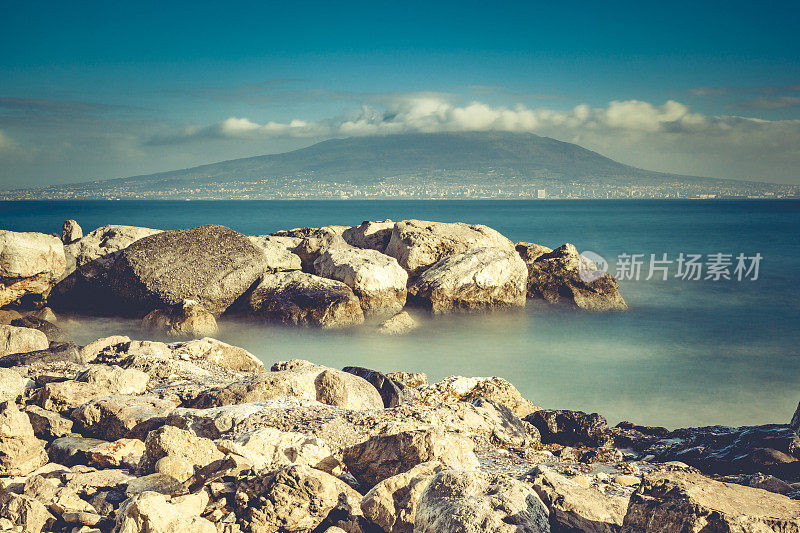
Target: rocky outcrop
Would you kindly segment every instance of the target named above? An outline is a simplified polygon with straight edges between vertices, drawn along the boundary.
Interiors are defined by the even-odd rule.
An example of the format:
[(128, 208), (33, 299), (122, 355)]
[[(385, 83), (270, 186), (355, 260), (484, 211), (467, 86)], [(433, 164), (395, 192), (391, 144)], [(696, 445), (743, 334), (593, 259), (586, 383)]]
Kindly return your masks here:
[(657, 472), (644, 477), (639, 489), (632, 495), (622, 528), (623, 532), (661, 531), (668, 533), (681, 533), (687, 531), (701, 531), (710, 533), (738, 531), (800, 531), (800, 502), (763, 490), (715, 481), (697, 474), (685, 472)]
[(553, 251), (539, 256), (532, 262), (528, 262), (527, 295), (531, 298), (542, 298), (551, 303), (560, 303), (591, 311), (619, 311), (627, 309), (627, 305), (619, 293), (617, 281), (611, 275), (598, 270), (596, 265), (579, 254), (572, 244), (567, 243)]
[(62, 224), (62, 233), (61, 235), (62, 243), (66, 245), (70, 244), (82, 238), (83, 236), (83, 231), (80, 225), (75, 220), (69, 219)]
[(247, 308), (250, 314), (266, 319), (281, 322), (285, 324), (329, 328), (347, 327), (364, 322), (364, 314), (359, 300), (348, 286), (342, 282), (328, 279), (302, 272), (295, 271), (265, 274), (261, 280), (247, 296)]
[(321, 403), (353, 409), (383, 409), (383, 402), (379, 393), (372, 385), (360, 377), (341, 371), (303, 361), (296, 360), (285, 369), (260, 374), (222, 387), (210, 389), (202, 392), (193, 403), (193, 406), (202, 408), (225, 405), (255, 402), (284, 398), (297, 398), (320, 401)]
[(324, 472), (300, 465), (292, 465), (254, 475), (242, 477), (237, 481), (234, 500), (236, 504), (237, 516), (241, 516), (248, 531), (324, 531), (327, 527), (334, 526), (341, 520), (360, 513), (361, 495), (341, 480)]
[(477, 471), (444, 470), (433, 478), (422, 493), (417, 508), (414, 531), (420, 533), (438, 533), (444, 531), (458, 531), (466, 533), (515, 531), (529, 533), (550, 533), (547, 509), (533, 489), (519, 481), (506, 476)]
[(538, 429), (543, 443), (548, 444), (552, 443), (567, 446), (605, 447), (613, 445), (614, 439), (606, 419), (597, 413), (588, 414), (580, 411), (558, 410), (549, 410), (543, 409), (529, 415), (524, 419)]
[(705, 473), (718, 474), (752, 473), (756, 472), (779, 473), (788, 468), (800, 468), (800, 436), (787, 425), (772, 424), (774, 425), (748, 426), (735, 428), (720, 426), (693, 428), (684, 428), (664, 433), (655, 439), (646, 437), (631, 439), (631, 447), (643, 456), (651, 456), (658, 461), (680, 461), (697, 468)]
[(0, 356), (4, 356), (14, 354), (31, 352), (48, 349), (49, 342), (45, 334), (35, 329), (30, 328), (6, 325), (0, 325)]
[(218, 330), (217, 322), (213, 314), (208, 311), (196, 301), (185, 299), (182, 303), (172, 308), (153, 310), (142, 319), (142, 327), (149, 331), (161, 332), (171, 337), (203, 337), (216, 334)]
[(124, 302), (126, 313), (142, 314), (158, 308), (175, 306), (187, 299), (196, 301), (210, 312), (217, 315), (223, 312), (238, 298), (249, 289), (262, 273), (268, 269), (265, 255), (243, 235), (222, 226), (207, 225), (191, 229), (168, 231), (152, 235), (136, 241), (121, 252), (112, 266), (111, 288), (114, 295)]
[(462, 469), (478, 469), (478, 461), (472, 450), (473, 444), (467, 439), (438, 430), (422, 429), (374, 437), (364, 442), (344, 450), (344, 461), (349, 471), (364, 486), (371, 487), (386, 479), (409, 470), (419, 464), (430, 461), (437, 461), (449, 468)]
[(35, 437), (33, 428), (27, 415), (19, 410), (13, 402), (8, 401), (0, 403), (0, 476), (14, 476), (27, 475), (48, 462), (48, 456), (44, 447), (44, 442)]
[(435, 313), (445, 313), (464, 310), (468, 311), (498, 308), (521, 307), (525, 305), (525, 285), (527, 273), (525, 265), (516, 252), (493, 248), (475, 248), (465, 252), (452, 255), (436, 263), (422, 273), (408, 288), (409, 299), (430, 309)]
[(366, 317), (387, 318), (401, 311), (406, 301), (408, 274), (399, 265), (395, 259), (374, 250), (352, 249), (335, 249), (326, 251), (314, 261), (314, 270), (318, 276), (340, 281), (350, 287), (359, 300)]
[(358, 248), (376, 250), (380, 252), (384, 252), (391, 238), (394, 222), (388, 219), (381, 221), (363, 221), (360, 225), (346, 229), (342, 234), (343, 239), (350, 245)]
[(437, 460), (418, 464), (406, 472), (393, 476), (382, 481), (367, 492), (361, 502), (361, 508), (365, 517), (384, 531), (392, 533), (413, 533), (418, 502), (422, 492), (434, 475), (445, 469)]
[(63, 243), (56, 237), (39, 233), (26, 232), (22, 233), (4, 230), (0, 230), (0, 308), (24, 299), (28, 304), (46, 299), (56, 281), (61, 277), (66, 267)]
[(419, 389), (421, 400), (425, 404), (434, 406), (443, 403), (468, 402), (476, 398), (481, 397), (506, 405), (519, 417), (524, 417), (540, 409), (524, 397), (509, 381), (499, 377), (473, 377), (451, 376), (435, 383), (422, 385)]
[(248, 236), (248, 238), (255, 246), (261, 250), (265, 257), (268, 271), (272, 272), (300, 270), (302, 266), (300, 257), (292, 251), (300, 244), (301, 239), (289, 237), (281, 237), (265, 235), (259, 236)]
[(395, 223), (385, 253), (395, 258), (402, 267), (407, 270), (412, 278), (417, 276), (430, 266), (444, 258), (478, 248), (493, 248), (515, 253), (514, 244), (498, 232), (484, 225), (471, 225), (463, 223), (447, 223), (416, 220), (406, 220)]
[(545, 467), (537, 466), (528, 476), (532, 486), (549, 510), (551, 527), (558, 531), (575, 531), (595, 533), (615, 533), (620, 530), (628, 507), (630, 497), (626, 495), (618, 495), (602, 492), (593, 487), (583, 486)]

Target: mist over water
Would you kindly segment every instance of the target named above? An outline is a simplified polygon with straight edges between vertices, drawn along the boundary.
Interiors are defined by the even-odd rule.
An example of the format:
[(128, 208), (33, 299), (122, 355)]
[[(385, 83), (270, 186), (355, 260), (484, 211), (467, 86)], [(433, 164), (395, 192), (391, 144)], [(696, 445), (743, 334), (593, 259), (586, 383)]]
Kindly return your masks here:
[[(651, 425), (681, 426), (714, 424), (735, 425), (788, 422), (797, 404), (800, 373), (800, 292), (795, 279), (800, 270), (800, 201), (689, 202), (673, 201), (372, 201), (364, 202), (46, 202), (0, 203), (0, 227), (20, 231), (57, 232), (64, 218), (76, 218), (86, 232), (110, 222), (170, 229), (217, 222), (247, 234), (263, 234), (286, 228), (310, 225), (357, 224), (366, 219), (415, 218), (488, 224), (515, 241), (526, 240), (554, 247), (570, 241), (581, 251), (591, 250), (607, 258), (612, 274), (620, 253), (667, 254), (673, 259), (680, 253), (763, 254), (758, 281), (686, 281), (674, 278), (674, 264), (668, 280), (621, 280), (621, 292), (631, 308), (627, 313), (604, 314), (584, 313), (529, 300), (527, 309), (511, 312), (433, 318), (420, 315), (421, 328), (404, 337), (382, 337), (367, 326), (346, 331), (323, 331), (286, 328), (268, 324), (221, 319), (219, 339), (251, 350), (268, 365), (275, 361), (299, 357), (330, 366), (360, 365), (386, 371), (425, 371), (433, 381), (449, 375), (502, 376), (514, 383), (527, 398), (544, 407), (598, 411), (614, 423), (624, 419)], [(138, 321), (110, 318), (64, 317), (60, 324), (81, 344), (110, 334), (126, 334), (134, 338), (152, 338), (139, 329)]]

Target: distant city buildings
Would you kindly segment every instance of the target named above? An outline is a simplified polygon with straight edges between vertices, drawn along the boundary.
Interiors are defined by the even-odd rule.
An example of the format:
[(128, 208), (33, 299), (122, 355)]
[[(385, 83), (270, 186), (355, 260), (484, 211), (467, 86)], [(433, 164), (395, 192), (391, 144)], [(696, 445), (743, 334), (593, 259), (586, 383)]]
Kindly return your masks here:
[(539, 199), (543, 199), (547, 198), (546, 189), (538, 189), (537, 192), (537, 198)]

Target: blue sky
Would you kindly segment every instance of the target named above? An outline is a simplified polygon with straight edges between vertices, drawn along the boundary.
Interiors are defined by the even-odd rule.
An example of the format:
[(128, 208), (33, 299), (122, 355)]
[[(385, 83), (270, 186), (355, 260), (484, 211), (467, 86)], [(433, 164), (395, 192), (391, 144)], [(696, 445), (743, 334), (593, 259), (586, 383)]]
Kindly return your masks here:
[(126, 176), (296, 148), (330, 137), (411, 131), (490, 130), (529, 131), (584, 145), (625, 163), (670, 172), (800, 183), (800, 150), (800, 8), (797, 3), (687, 2), (545, 2), (227, 2), (139, 2), (29, 2), (4, 5), (0, 30), (0, 188)]

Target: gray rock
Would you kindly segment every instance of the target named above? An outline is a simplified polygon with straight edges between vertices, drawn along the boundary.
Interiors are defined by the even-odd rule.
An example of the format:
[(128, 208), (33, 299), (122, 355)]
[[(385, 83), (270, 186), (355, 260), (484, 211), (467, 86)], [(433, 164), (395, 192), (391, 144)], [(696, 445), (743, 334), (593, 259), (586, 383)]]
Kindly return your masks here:
[(508, 381), (499, 377), (473, 377), (451, 376), (435, 383), (419, 387), (421, 399), (424, 404), (433, 406), (458, 402), (469, 402), (476, 398), (481, 397), (506, 405), (519, 417), (524, 417), (540, 408), (524, 398), (518, 390)]
[(529, 265), (542, 255), (553, 252), (551, 248), (537, 244), (528, 242), (519, 242), (514, 245), (516, 250), (524, 262)]
[(64, 245), (69, 244), (75, 242), (83, 237), (83, 232), (81, 227), (75, 220), (69, 219), (64, 222), (62, 226), (62, 234), (61, 238)]
[(247, 308), (251, 314), (265, 319), (278, 321), (287, 324), (331, 328), (346, 327), (363, 323), (364, 317), (360, 302), (351, 289), (344, 283), (297, 271), (265, 274), (259, 283), (247, 297)]
[(286, 370), (264, 373), (221, 387), (204, 391), (193, 403), (193, 407), (205, 408), (225, 405), (256, 402), (285, 398), (301, 398), (352, 409), (383, 409), (383, 401), (375, 388), (362, 378), (340, 371), (298, 360), (295, 366)]
[(22, 233), (4, 230), (0, 230), (0, 308), (25, 298), (40, 301), (45, 299), (66, 268), (66, 262), (63, 245), (59, 238), (40, 233)]
[(109, 394), (109, 390), (97, 384), (72, 380), (47, 383), (37, 390), (32, 399), (37, 405), (46, 410), (67, 415), (75, 409), (92, 400)]
[(341, 463), (334, 455), (334, 451), (328, 443), (323, 439), (294, 432), (282, 431), (272, 427), (264, 427), (259, 429), (241, 434), (233, 438), (225, 438), (216, 441), (217, 448), (222, 452), (243, 457), (249, 462), (256, 471), (268, 467), (291, 464), (301, 464), (330, 473), (341, 473)]
[(423, 492), (418, 503), (414, 532), (419, 533), (438, 533), (444, 531), (457, 531), (465, 533), (492, 532), (542, 533), (550, 531), (547, 509), (533, 489), (521, 482), (506, 476), (478, 471), (445, 470), (435, 475)]
[(302, 269), (307, 272), (313, 272), (313, 263), (321, 254), (328, 250), (349, 248), (351, 246), (346, 243), (342, 236), (343, 232), (349, 227), (343, 226), (326, 226), (319, 228), (306, 227), (277, 232), (270, 235), (273, 236), (299, 238), (299, 243), (292, 251), (301, 258)]
[(430, 461), (438, 461), (448, 468), (465, 469), (473, 469), (479, 466), (477, 458), (473, 452), (473, 443), (466, 438), (446, 433), (440, 430), (423, 429), (378, 436), (344, 450), (344, 461), (350, 473), (364, 486), (372, 487), (385, 479), (407, 471), (419, 464)]
[(50, 530), (50, 525), (55, 522), (55, 517), (48, 511), (46, 506), (36, 499), (28, 496), (10, 493), (0, 496), (0, 516), (9, 520), (11, 524), (19, 527), (18, 531), (23, 531), (26, 533), (39, 533), (45, 530)]
[(359, 300), (366, 317), (387, 318), (401, 311), (406, 301), (408, 275), (399, 265), (396, 260), (377, 251), (350, 248), (327, 250), (314, 261), (314, 270), (316, 275), (326, 278), (341, 281), (351, 288)]
[(384, 253), (397, 259), (399, 264), (409, 272), (410, 277), (416, 277), (433, 264), (452, 255), (462, 253), (475, 248), (495, 248), (509, 252), (515, 252), (513, 243), (496, 231), (484, 225), (471, 225), (463, 223), (446, 223), (415, 220), (406, 220), (395, 223), (391, 237)]
[(701, 531), (710, 533), (772, 531), (800, 531), (800, 502), (763, 490), (715, 481), (694, 473), (676, 471), (672, 472), (656, 472), (645, 476), (640, 487), (632, 496), (623, 524), (622, 531), (630, 533), (652, 531), (681, 533), (687, 531)]
[(144, 532), (155, 533), (217, 533), (217, 529), (212, 522), (199, 516), (204, 510), (208, 499), (207, 495), (191, 495), (186, 498), (198, 499), (197, 503), (186, 499), (179, 502), (174, 499), (169, 499), (157, 491), (139, 491), (121, 504), (117, 514), (115, 531), (122, 533)]
[(51, 462), (57, 463), (67, 466), (71, 466), (80, 464), (85, 465), (89, 464), (87, 452), (91, 449), (108, 441), (91, 438), (87, 438), (76, 435), (70, 435), (55, 439), (48, 445), (48, 452)]
[(559, 444), (565, 446), (607, 447), (613, 445), (614, 439), (607, 422), (605, 418), (597, 413), (588, 414), (580, 411), (558, 410), (547, 410), (543, 409), (529, 415), (524, 419), (539, 430), (543, 444)]
[(80, 364), (84, 362), (79, 349), (74, 343), (70, 342), (64, 343), (50, 343), (47, 348), (39, 350), (20, 353), (13, 353), (6, 355), (0, 356), (0, 367), (8, 367), (28, 365), (36, 363), (47, 364), (45, 363), (64, 362)]
[(93, 385), (99, 389), (106, 391), (106, 394), (139, 395), (143, 394), (146, 390), (149, 378), (148, 374), (132, 368), (128, 368), (124, 369), (118, 366), (98, 365), (91, 365), (89, 368), (79, 373), (76, 377), (76, 381), (83, 382)]
[(67, 418), (65, 418), (54, 412), (42, 408), (36, 405), (27, 405), (25, 410), (29, 418), (35, 434), (39, 438), (50, 440), (68, 435), (71, 433), (73, 422)]
[(11, 322), (12, 327), (13, 326), (30, 328), (38, 330), (45, 334), (50, 342), (65, 342), (69, 341), (69, 337), (66, 332), (54, 324), (46, 320), (36, 317), (31, 314)]
[(404, 335), (416, 329), (418, 325), (415, 319), (406, 311), (402, 311), (381, 323), (377, 330), (378, 333), (382, 335)]
[(121, 252), (114, 263), (111, 284), (112, 292), (125, 303), (125, 312), (144, 313), (156, 308), (174, 306), (186, 299), (196, 300), (214, 315), (221, 314), (258, 279), (267, 268), (265, 255), (244, 236), (223, 226), (208, 225), (191, 229), (162, 232), (136, 241)]
[(48, 457), (44, 447), (44, 442), (35, 437), (34, 431), (28, 416), (19, 410), (14, 402), (7, 401), (0, 403), (0, 476), (11, 476), (26, 475), (47, 463)]
[(326, 526), (334, 526), (337, 516), (360, 514), (361, 495), (341, 480), (324, 472), (300, 465), (293, 465), (270, 471), (265, 471), (253, 476), (240, 477), (237, 481), (235, 498), (237, 515), (245, 518), (249, 531), (301, 531), (324, 530)]
[(19, 373), (12, 369), (0, 368), (0, 402), (10, 401), (13, 402), (18, 398), (23, 395), (26, 389), (27, 380), (20, 375)]
[(167, 415), (177, 406), (176, 402), (151, 396), (112, 395), (92, 400), (76, 409), (71, 415), (76, 427), (82, 434), (86, 434), (109, 440), (115, 440), (123, 438), (137, 438), (143, 441), (149, 431), (163, 425)]
[(153, 472), (157, 461), (165, 457), (171, 457), (185, 460), (195, 468), (199, 468), (207, 465), (214, 461), (224, 459), (224, 454), (218, 450), (214, 442), (209, 439), (197, 436), (192, 433), (173, 426), (163, 426), (148, 433), (145, 442), (146, 453), (143, 467), (145, 471)]
[(142, 319), (142, 326), (145, 330), (162, 333), (172, 337), (181, 337), (192, 338), (209, 336), (218, 333), (217, 323), (213, 314), (206, 310), (203, 306), (192, 300), (184, 300), (181, 304), (170, 308), (153, 310)]
[(183, 360), (188, 360), (202, 368), (213, 367), (221, 367), (235, 372), (252, 373), (259, 373), (267, 371), (262, 362), (253, 354), (242, 348), (228, 344), (213, 338), (205, 338), (168, 345), (174, 357)]
[(532, 486), (549, 510), (551, 525), (565, 531), (578, 531), (596, 533), (615, 533), (620, 530), (628, 507), (630, 497), (626, 495), (616, 495), (602, 492), (594, 488), (582, 486), (545, 467), (536, 467), (529, 475)]
[(0, 325), (0, 356), (46, 350), (49, 346), (49, 342), (45, 334), (35, 329), (8, 325)]
[(299, 245), (302, 239), (289, 237), (282, 237), (264, 235), (260, 236), (248, 236), (248, 238), (254, 245), (260, 249), (265, 256), (267, 265), (267, 270), (271, 272), (299, 270), (302, 268), (301, 260), (299, 256), (291, 251)]
[(82, 360), (87, 363), (93, 362), (98, 355), (106, 349), (113, 347), (113, 346), (131, 342), (130, 337), (119, 335), (116, 335), (98, 339), (81, 348), (80, 352)]
[(609, 274), (598, 271), (596, 265), (579, 254), (572, 244), (567, 243), (553, 251), (539, 256), (535, 261), (528, 263), (527, 295), (531, 298), (542, 298), (551, 303), (562, 303), (586, 310), (597, 311), (619, 311), (627, 309), (627, 305), (619, 293), (617, 280)]
[(499, 308), (521, 307), (525, 305), (525, 286), (527, 275), (527, 270), (524, 263), (516, 252), (494, 248), (473, 248), (468, 251), (452, 255), (436, 263), (422, 273), (408, 288), (408, 299), (438, 313), (444, 313)]
[(147, 492), (152, 492), (165, 495), (177, 495), (185, 492), (184, 485), (171, 476), (159, 473), (155, 473), (146, 475), (133, 480), (129, 483), (126, 489), (126, 495), (130, 497)]
[(382, 481), (367, 492), (361, 502), (361, 508), (365, 517), (384, 531), (395, 533), (413, 533), (418, 502), (422, 492), (434, 475), (443, 470), (442, 464), (437, 461), (432, 461), (419, 464), (406, 472), (393, 476)]
[(396, 382), (382, 373), (377, 371), (355, 366), (343, 367), (343, 371), (363, 378), (376, 388), (380, 394), (383, 401), (383, 405), (388, 408), (395, 407), (404, 403), (409, 399), (409, 393), (406, 386), (400, 382)]
[(343, 239), (352, 246), (359, 248), (376, 250), (380, 252), (384, 252), (391, 238), (394, 222), (388, 219), (381, 221), (363, 221), (360, 225), (349, 228), (342, 233)]

